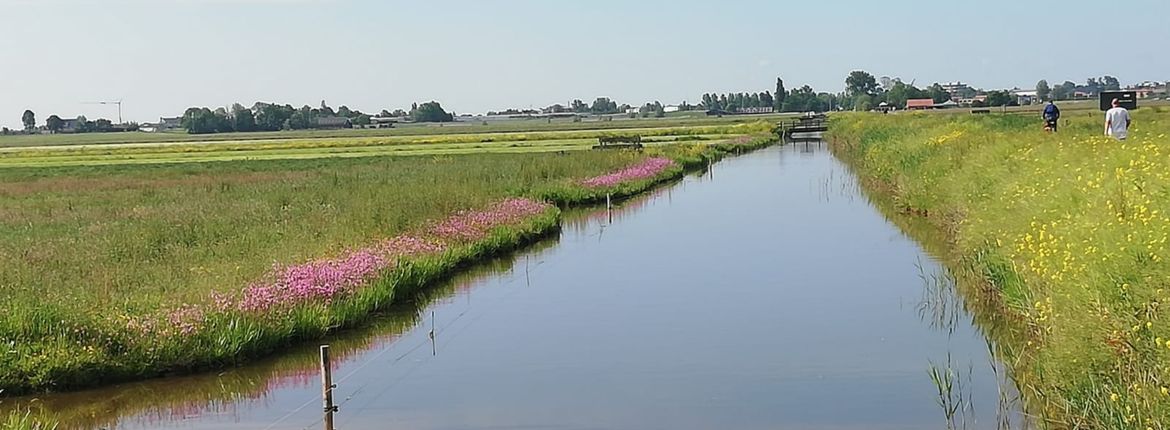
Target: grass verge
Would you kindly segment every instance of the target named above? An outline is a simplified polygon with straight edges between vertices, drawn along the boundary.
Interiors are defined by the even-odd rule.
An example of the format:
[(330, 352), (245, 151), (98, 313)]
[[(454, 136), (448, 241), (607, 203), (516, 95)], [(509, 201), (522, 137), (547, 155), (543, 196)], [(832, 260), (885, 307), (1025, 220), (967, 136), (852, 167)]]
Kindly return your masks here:
[(927, 218), (947, 240), (956, 265), (1001, 312), (1008, 327), (994, 337), (1030, 406), (1045, 422), (1059, 428), (1105, 428), (1162, 429), (1170, 425), (1170, 315), (1165, 304), (1170, 298), (1170, 269), (1165, 262), (1170, 226), (1170, 140), (1170, 111), (1160, 108), (1138, 110), (1129, 141), (1120, 142), (1101, 136), (1103, 128), (1099, 115), (1076, 115), (1056, 134), (1043, 133), (1039, 119), (1016, 115), (839, 115), (832, 118), (830, 137), (835, 152), (853, 166), (866, 181), (868, 188), (890, 201), (899, 213)]

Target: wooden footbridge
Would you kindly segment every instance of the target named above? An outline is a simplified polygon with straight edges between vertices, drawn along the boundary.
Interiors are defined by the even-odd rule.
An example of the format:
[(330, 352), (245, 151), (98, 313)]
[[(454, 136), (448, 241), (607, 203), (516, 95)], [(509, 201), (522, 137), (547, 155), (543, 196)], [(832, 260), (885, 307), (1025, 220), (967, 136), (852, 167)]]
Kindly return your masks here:
[(786, 138), (790, 138), (793, 134), (821, 133), (828, 130), (828, 122), (825, 114), (817, 114), (803, 116), (799, 118), (782, 121), (778, 124), (777, 128), (778, 134)]

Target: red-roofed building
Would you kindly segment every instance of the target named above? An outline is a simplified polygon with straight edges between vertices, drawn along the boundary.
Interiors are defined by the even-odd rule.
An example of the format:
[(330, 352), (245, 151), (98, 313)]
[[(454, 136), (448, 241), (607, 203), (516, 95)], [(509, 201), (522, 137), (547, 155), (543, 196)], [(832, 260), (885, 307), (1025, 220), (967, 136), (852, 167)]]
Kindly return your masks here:
[(933, 99), (911, 99), (907, 100), (906, 109), (911, 110), (922, 110), (931, 109), (934, 107), (934, 103)]

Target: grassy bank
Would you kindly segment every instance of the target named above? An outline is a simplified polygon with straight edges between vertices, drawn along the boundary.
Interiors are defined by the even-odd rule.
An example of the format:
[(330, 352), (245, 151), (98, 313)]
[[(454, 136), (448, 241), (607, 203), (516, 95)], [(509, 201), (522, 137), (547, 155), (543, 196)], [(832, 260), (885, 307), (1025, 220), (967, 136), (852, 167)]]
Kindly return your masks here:
[(1007, 319), (1009, 335), (997, 338), (1007, 362), (1014, 363), (1017, 382), (1033, 408), (1057, 427), (1161, 429), (1170, 426), (1170, 315), (1164, 303), (1170, 298), (1170, 267), (1166, 263), (1170, 225), (1170, 137), (1170, 111), (1161, 108), (1137, 110), (1130, 140), (1121, 143), (1105, 137), (1099, 115), (1074, 115), (1058, 135), (1042, 133), (1037, 117), (1014, 115), (843, 115), (832, 118), (830, 138), (836, 152), (854, 166), (873, 190), (889, 199), (900, 212), (928, 218), (950, 242), (957, 268), (974, 275), (973, 280)]
[(0, 272), (0, 348), (0, 385), (6, 394), (75, 388), (125, 380), (229, 366), (279, 350), (291, 342), (314, 338), (363, 321), (368, 315), (471, 262), (522, 245), (558, 228), (559, 210), (545, 201), (566, 205), (583, 204), (605, 196), (635, 194), (727, 153), (767, 145), (772, 139), (747, 137), (720, 144), (674, 144), (641, 152), (589, 151), (561, 154), (489, 154), (443, 157), (336, 159), (9, 170), (0, 180), (0, 194), (7, 203), (0, 211), (0, 265), (13, 269)]

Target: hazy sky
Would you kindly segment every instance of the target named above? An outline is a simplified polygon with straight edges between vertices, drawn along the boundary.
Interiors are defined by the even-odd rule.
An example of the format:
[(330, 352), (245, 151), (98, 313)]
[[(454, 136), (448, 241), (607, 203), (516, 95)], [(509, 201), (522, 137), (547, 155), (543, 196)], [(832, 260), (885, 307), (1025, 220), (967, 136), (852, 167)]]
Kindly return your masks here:
[[(1170, 0), (1064, 1), (813, 0), (805, 2), (710, 0), (639, 1), (383, 0), (0, 0), (0, 124), (18, 129), (23, 109), (32, 108), (40, 124), (49, 114), (116, 118), (116, 109), (84, 102), (123, 99), (126, 120), (156, 121), (160, 115), (179, 115), (187, 106), (225, 106), (237, 101), (249, 106), (257, 100), (315, 106), (322, 100), (371, 112), (408, 106), (411, 101), (440, 100), (447, 109), (469, 113), (509, 107), (539, 107), (569, 100), (608, 96), (625, 103), (696, 101), (703, 92), (771, 90), (778, 75), (791, 87), (808, 84), (819, 90), (839, 91), (848, 72), (858, 68), (923, 84), (959, 80), (981, 87), (1032, 87), (1038, 79), (1083, 81), (1086, 77), (1113, 74), (1125, 82), (1169, 79)], [(1107, 31), (1100, 17), (1111, 17), (1116, 25)]]

